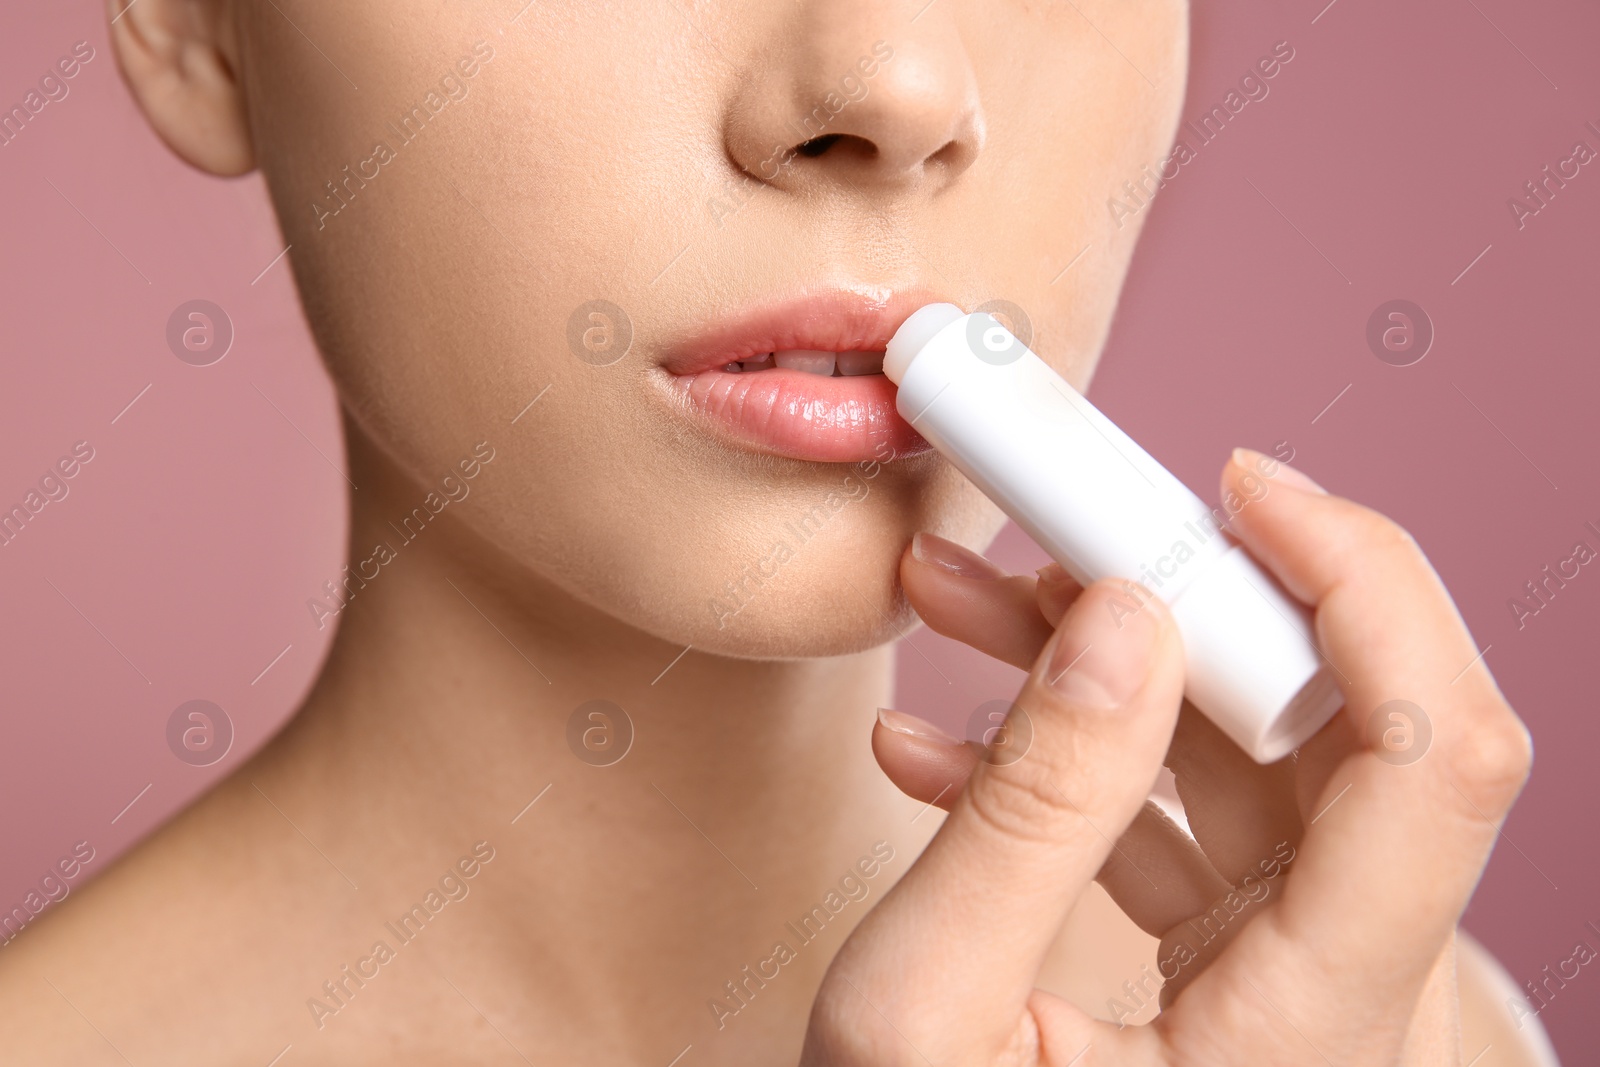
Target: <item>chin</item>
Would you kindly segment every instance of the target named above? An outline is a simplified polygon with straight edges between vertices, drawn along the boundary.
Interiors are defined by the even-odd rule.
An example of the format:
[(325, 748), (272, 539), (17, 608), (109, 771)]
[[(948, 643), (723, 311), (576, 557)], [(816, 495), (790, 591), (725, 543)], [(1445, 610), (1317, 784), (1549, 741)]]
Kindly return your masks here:
[(861, 653), (889, 644), (921, 625), (902, 593), (893, 569), (867, 581), (855, 580), (859, 593), (841, 585), (813, 587), (812, 595), (801, 598), (779, 593), (764, 601), (753, 601), (719, 628), (713, 623), (704, 627), (694, 645), (698, 650), (734, 658), (758, 660), (780, 660), (837, 657)]
[(733, 554), (714, 568), (698, 569), (693, 584), (662, 591), (672, 610), (645, 627), (671, 642), (728, 657), (767, 660), (830, 657), (859, 653), (889, 643), (918, 624), (900, 587), (897, 566), (911, 534), (876, 530), (869, 536), (828, 537), (826, 531), (803, 541), (804, 530), (780, 532), (754, 552)]
[(856, 654), (891, 643), (921, 625), (906, 599), (899, 579), (899, 563), (915, 531), (926, 530), (982, 550), (1004, 526), (1004, 515), (948, 467), (933, 506), (920, 494), (880, 502), (884, 507), (817, 528), (788, 523), (759, 548), (708, 572), (712, 577), (694, 586), (694, 592), (674, 597), (681, 609), (669, 630), (699, 650), (737, 658), (756, 659), (820, 658)]

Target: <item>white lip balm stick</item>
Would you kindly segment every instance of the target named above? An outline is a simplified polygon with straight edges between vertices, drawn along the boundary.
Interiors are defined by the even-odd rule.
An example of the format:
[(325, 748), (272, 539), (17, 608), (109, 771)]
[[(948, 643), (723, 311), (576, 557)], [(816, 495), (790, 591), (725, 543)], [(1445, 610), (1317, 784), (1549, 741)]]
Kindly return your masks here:
[[(1220, 529), (1212, 510), (988, 313), (968, 315), (952, 304), (931, 304), (910, 315), (887, 346), (883, 372), (898, 385), (897, 409), (921, 434), (1082, 584), (1109, 577), (1137, 580), (1168, 604), (1186, 645), (1186, 696), (1259, 763), (1277, 761), (1314, 735), (1344, 703), (1331, 671), (1314, 646), (1309, 612)], [(1129, 614), (1139, 609), (1139, 600), (1130, 595), (1125, 606)]]

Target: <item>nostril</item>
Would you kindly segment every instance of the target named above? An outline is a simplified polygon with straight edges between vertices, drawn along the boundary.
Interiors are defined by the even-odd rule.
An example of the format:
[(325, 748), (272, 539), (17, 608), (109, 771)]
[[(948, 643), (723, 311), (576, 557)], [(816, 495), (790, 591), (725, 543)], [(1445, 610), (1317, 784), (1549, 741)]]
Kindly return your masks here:
[(843, 135), (834, 134), (832, 135), (824, 135), (807, 141), (797, 146), (795, 150), (798, 154), (810, 158), (814, 158), (822, 155), (840, 139)]
[[(823, 134), (794, 146), (793, 151), (796, 155), (814, 159), (828, 155), (867, 161), (878, 159), (881, 155), (880, 147), (871, 139), (849, 134)], [(948, 141), (922, 160), (923, 168), (943, 171), (947, 176), (959, 173), (970, 163), (974, 153), (973, 148), (958, 137)]]
[(819, 157), (831, 151), (857, 158), (868, 160), (876, 158), (879, 153), (878, 146), (870, 139), (850, 134), (826, 134), (811, 139), (796, 146), (794, 150), (797, 154), (810, 158)]
[(952, 170), (965, 169), (961, 166), (968, 154), (964, 147), (957, 140), (952, 140), (943, 146), (929, 157), (929, 162), (938, 164)]

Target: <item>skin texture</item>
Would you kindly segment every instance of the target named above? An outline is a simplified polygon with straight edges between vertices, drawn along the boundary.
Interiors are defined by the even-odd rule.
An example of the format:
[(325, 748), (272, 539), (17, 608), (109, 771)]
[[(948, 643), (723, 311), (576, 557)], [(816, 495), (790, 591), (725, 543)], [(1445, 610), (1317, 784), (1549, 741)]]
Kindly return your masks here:
[[(308, 315), (347, 414), (354, 562), (465, 458), (491, 453), (470, 489), (345, 607), (325, 671), (296, 719), (248, 764), (18, 941), (0, 958), (0, 1062), (49, 1063), (640, 1063), (1056, 1063), (1161, 1063), (1461, 1061), (1452, 944), (1455, 922), (1528, 766), (1528, 740), (1481, 664), (1447, 694), (1439, 684), (1474, 655), (1469, 637), (1414, 545), (1385, 521), (1346, 502), (1289, 487), (1252, 505), (1240, 533), (1300, 596), (1319, 605), (1319, 633), (1351, 679), (1349, 713), (1288, 764), (1257, 770), (1179, 706), (1180, 645), (1158, 605), (1121, 630), (1124, 706), (1096, 712), (1034, 677), (1040, 733), (1027, 759), (1001, 770), (959, 747), (872, 724), (891, 697), (891, 642), (917, 618), (1024, 667), (1101, 618), (1105, 593), (1036, 578), (964, 579), (919, 532), (981, 546), (1001, 527), (999, 512), (933, 454), (896, 459), (726, 625), (706, 605), (792, 519), (842, 483), (840, 467), (764, 456), (707, 434), (666, 400), (657, 359), (671, 346), (751, 304), (822, 288), (919, 292), (971, 307), (999, 296), (1027, 310), (1038, 351), (1081, 387), (1099, 356), (1139, 225), (1110, 226), (1104, 196), (1167, 149), (1184, 87), (1188, 10), (1177, 0), (1034, 3), (414, 4), (138, 0), (112, 28), (124, 76), (156, 130), (188, 162), (219, 175), (264, 170)], [(1091, 880), (1152, 937), (1167, 938), (1282, 840), (1296, 842), (1293, 870), (1221, 953), (1184, 969), (1182, 994), (1153, 1028), (1103, 1028), (1034, 983), (1092, 965), (1056, 937), (1074, 905), (1123, 923)], [(1400, 773), (1364, 751), (1351, 725), (1398, 688), (1437, 709), (1435, 756)], [(828, 130), (840, 139), (766, 177), (762, 161), (880, 40), (893, 54)], [(707, 1009), (794, 921), (839, 885), (854, 898), (729, 1020)], [(602, 769), (573, 758), (566, 729), (574, 708), (599, 697), (627, 708), (635, 735), (626, 759)], [(453, 71), (460, 89), (333, 214), (324, 184), (363, 164), (402, 114)], [(634, 332), (629, 356), (604, 368), (579, 359), (566, 342), (572, 310), (597, 297), (622, 307)], [(1141, 807), (1165, 758), (1202, 837), (1197, 848)], [(432, 889), (442, 902), (411, 941), (389, 927)], [(1162, 867), (1170, 892), (1152, 895), (1111, 854)], [(1511, 1036), (1479, 1063), (1521, 1063)], [(1325, 820), (1305, 824), (1348, 781), (1357, 783)], [(1254, 998), (1243, 977), (1259, 976), (1279, 1013)], [(947, 823), (924, 810), (944, 785)]]
[[(1185, 7), (1171, 0), (1100, 4), (1085, 13), (1160, 81), (1155, 91), (1069, 7), (1018, 4), (997, 19), (957, 5), (910, 20), (922, 5), (833, 2), (793, 8), (750, 1), (690, 20), (677, 5), (534, 4), (512, 25), (517, 3), (493, 15), (397, 14), (386, 4), (286, 7), (294, 26), (269, 3), (165, 5), (214, 13), (227, 62), (238, 76), (250, 145), (227, 151), (197, 138), (195, 158), (256, 159), (268, 178), (308, 314), (353, 426), (418, 484), (435, 481), (482, 439), (496, 447), (504, 467), (463, 520), (506, 558), (498, 577), (536, 611), (556, 588), (560, 626), (605, 632), (618, 620), (677, 646), (736, 656), (840, 655), (879, 646), (912, 621), (893, 584), (895, 559), (918, 528), (982, 544), (999, 528), (999, 513), (948, 467), (930, 457), (893, 464), (871, 494), (726, 626), (706, 605), (746, 562), (760, 561), (783, 526), (841, 485), (841, 469), (763, 456), (715, 443), (665, 402), (651, 355), (739, 311), (781, 296), (833, 287), (873, 294), (917, 289), (970, 307), (999, 296), (1025, 308), (1057, 366), (1085, 384), (1107, 329), (1136, 231), (1110, 225), (1102, 193), (1165, 152), (1175, 126), (1185, 67)], [(397, 119), (480, 41), (495, 51), (452, 102), (334, 217), (322, 217), (326, 183), (367, 158)], [(881, 40), (893, 53), (828, 130), (845, 138), (819, 158), (797, 157), (771, 182), (754, 181), (776, 145), (796, 143), (795, 120), (823, 101)], [(608, 368), (574, 359), (565, 342), (569, 314), (596, 297), (618, 304), (632, 323), (637, 353)], [(354, 59), (356, 92), (293, 28)], [(1059, 281), (1050, 283), (1088, 241), (1100, 250)], [(822, 572), (850, 581), (863, 593), (844, 602)], [(539, 407), (511, 429), (509, 419), (548, 386)], [(1013, 205), (996, 240), (996, 204)], [(1042, 59), (1018, 63), (1019, 38)], [(157, 122), (182, 152), (191, 144)]]

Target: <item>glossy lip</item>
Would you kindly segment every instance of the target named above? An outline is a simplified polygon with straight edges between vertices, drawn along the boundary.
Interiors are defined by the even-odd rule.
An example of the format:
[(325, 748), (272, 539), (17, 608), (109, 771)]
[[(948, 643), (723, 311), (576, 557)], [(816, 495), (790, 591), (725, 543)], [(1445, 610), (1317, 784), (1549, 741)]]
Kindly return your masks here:
[(896, 388), (883, 374), (830, 378), (782, 368), (732, 373), (721, 370), (725, 365), (788, 349), (827, 351), (882, 351), (906, 317), (918, 308), (944, 298), (921, 289), (836, 288), (765, 304), (743, 315), (711, 324), (683, 341), (669, 345), (661, 359), (669, 390), (689, 417), (731, 443), (760, 452), (816, 462), (886, 461), (927, 452), (932, 448), (895, 409)]

